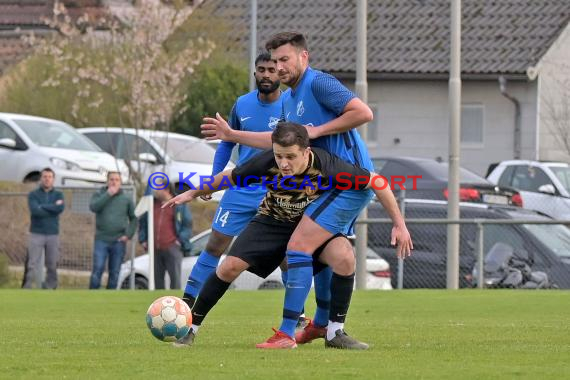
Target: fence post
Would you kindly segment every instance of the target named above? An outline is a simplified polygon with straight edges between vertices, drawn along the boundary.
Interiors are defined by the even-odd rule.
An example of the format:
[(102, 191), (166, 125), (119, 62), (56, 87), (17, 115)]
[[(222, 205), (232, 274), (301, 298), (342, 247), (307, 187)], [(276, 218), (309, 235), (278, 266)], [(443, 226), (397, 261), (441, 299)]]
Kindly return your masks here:
[[(402, 258), (398, 258), (398, 264), (397, 285), (397, 289), (403, 289), (404, 261)], [(405, 189), (402, 189), (400, 194), (399, 203), (400, 211), (401, 213), (403, 218), (405, 218), (405, 195), (406, 197)]]
[[(135, 277), (134, 272), (135, 274), (134, 265), (134, 261), (136, 253), (136, 243), (138, 240), (138, 227), (137, 230), (131, 241), (131, 251), (130, 256), (131, 256), (130, 260), (131, 268), (130, 266), (129, 286), (130, 290), (134, 290), (135, 288)], [(134, 205), (136, 206), (137, 205), (136, 194), (136, 188), (133, 187), (132, 192), (132, 200)]]
[(479, 221), (476, 223), (477, 231), (476, 243), (477, 251), (477, 287), (481, 290), (484, 286), (483, 284), (484, 280), (484, 224)]

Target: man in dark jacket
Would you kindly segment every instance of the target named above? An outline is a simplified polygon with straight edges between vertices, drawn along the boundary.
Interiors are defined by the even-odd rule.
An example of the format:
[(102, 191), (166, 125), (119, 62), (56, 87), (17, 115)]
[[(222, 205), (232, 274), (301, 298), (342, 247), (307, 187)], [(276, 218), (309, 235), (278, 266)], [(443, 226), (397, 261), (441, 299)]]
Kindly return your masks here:
[(31, 215), (30, 234), (28, 248), (28, 254), (23, 284), (22, 288), (31, 288), (33, 282), (37, 275), (37, 271), (43, 270), (40, 266), (42, 255), (45, 250), (45, 265), (47, 269), (47, 274), (45, 282), (41, 286), (43, 288), (54, 289), (58, 286), (57, 269), (57, 264), (59, 256), (59, 215), (64, 211), (64, 201), (62, 192), (55, 190), (53, 186), (55, 175), (52, 169), (46, 168), (41, 171), (40, 186), (35, 190), (29, 193), (28, 198), (28, 204)]
[(116, 289), (120, 268), (125, 254), (126, 242), (133, 237), (136, 227), (136, 218), (134, 214), (134, 202), (122, 190), (120, 172), (109, 172), (107, 176), (107, 185), (91, 196), (90, 210), (96, 214), (96, 228), (93, 259), (93, 269), (90, 280), (90, 289), (99, 289), (106, 262), (108, 257), (109, 276), (106, 289)]
[[(181, 268), (183, 252), (189, 252), (191, 248), (190, 238), (192, 233), (192, 216), (187, 206), (183, 204), (179, 205), (174, 208), (162, 208), (162, 205), (174, 197), (174, 190), (171, 184), (160, 190), (154, 190), (153, 215), (155, 256), (154, 267), (155, 284), (156, 289), (165, 289), (165, 271), (169, 274), (171, 289), (180, 289)], [(139, 241), (147, 250), (148, 232), (148, 215), (146, 212), (141, 218), (139, 224)]]

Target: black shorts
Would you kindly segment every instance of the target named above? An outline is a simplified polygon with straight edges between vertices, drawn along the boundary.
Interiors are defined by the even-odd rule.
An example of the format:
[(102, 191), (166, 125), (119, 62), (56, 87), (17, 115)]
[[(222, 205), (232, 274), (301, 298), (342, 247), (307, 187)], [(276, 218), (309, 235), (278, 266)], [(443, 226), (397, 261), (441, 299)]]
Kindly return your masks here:
[[(298, 223), (291, 223), (281, 222), (267, 216), (259, 215), (252, 219), (246, 227), (240, 234), (229, 251), (228, 256), (232, 256), (240, 258), (249, 264), (248, 271), (261, 277), (265, 278), (275, 270), (285, 258), (287, 246), (291, 236)], [(313, 274), (317, 274), (328, 265), (319, 262), (318, 258), (323, 248), (319, 248), (313, 255)]]

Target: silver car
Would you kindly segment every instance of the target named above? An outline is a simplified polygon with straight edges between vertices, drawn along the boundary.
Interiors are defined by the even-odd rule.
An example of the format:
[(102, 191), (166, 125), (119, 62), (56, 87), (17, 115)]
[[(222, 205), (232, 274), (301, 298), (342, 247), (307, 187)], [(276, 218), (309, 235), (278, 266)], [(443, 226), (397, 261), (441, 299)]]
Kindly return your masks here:
[(0, 180), (19, 182), (35, 182), (39, 179), (41, 170), (49, 166), (56, 173), (54, 186), (69, 186), (100, 185), (106, 183), (106, 176), (109, 171), (117, 171), (121, 173), (123, 183), (127, 183), (129, 175), (126, 165), (116, 160), (110, 155), (104, 152), (87, 138), (79, 133), (72, 126), (60, 121), (27, 115), (0, 113), (0, 173)]

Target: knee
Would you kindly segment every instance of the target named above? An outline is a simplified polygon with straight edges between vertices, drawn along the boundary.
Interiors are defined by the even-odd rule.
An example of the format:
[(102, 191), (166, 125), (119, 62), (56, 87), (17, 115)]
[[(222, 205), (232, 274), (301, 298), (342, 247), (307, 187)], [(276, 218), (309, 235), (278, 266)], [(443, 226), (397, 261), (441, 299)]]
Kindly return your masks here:
[(335, 261), (335, 263), (332, 269), (335, 273), (339, 275), (346, 276), (353, 274), (355, 271), (355, 259), (354, 255), (352, 251), (342, 250), (344, 251), (339, 251), (339, 254)]
[(231, 282), (235, 280), (241, 273), (242, 269), (238, 262), (231, 256), (230, 256), (225, 259), (217, 269), (216, 273), (220, 279), (227, 282)]
[(290, 239), (287, 246), (287, 250), (289, 250), (307, 253), (312, 254), (314, 250), (314, 246), (313, 248), (311, 244), (309, 244), (309, 239), (303, 238), (303, 237), (296, 234), (294, 234)]

